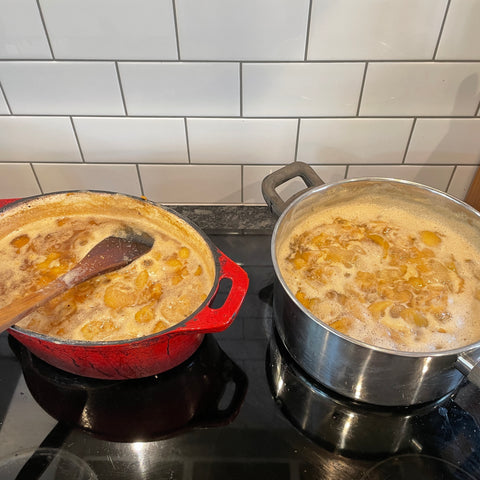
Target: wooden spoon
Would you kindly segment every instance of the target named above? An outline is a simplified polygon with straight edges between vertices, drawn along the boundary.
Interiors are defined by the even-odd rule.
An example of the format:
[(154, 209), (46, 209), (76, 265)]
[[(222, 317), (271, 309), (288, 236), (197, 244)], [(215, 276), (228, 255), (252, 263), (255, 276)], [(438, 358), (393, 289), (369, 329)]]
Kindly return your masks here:
[(10, 304), (0, 309), (0, 333), (8, 328), (30, 313), (50, 300), (77, 285), (98, 275), (120, 269), (151, 250), (154, 240), (147, 234), (137, 235), (130, 233), (125, 238), (112, 236), (106, 238), (93, 247), (81, 261), (70, 270), (38, 291), (17, 299)]

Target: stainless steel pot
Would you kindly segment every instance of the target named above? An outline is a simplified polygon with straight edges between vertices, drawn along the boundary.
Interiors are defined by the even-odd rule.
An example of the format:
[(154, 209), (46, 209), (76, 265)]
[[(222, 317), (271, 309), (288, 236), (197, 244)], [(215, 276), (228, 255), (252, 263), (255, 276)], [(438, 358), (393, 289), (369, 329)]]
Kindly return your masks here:
[[(313, 378), (335, 391), (350, 398), (372, 404), (388, 406), (403, 406), (429, 402), (440, 398), (457, 388), (465, 376), (480, 387), (480, 341), (454, 350), (419, 353), (395, 351), (373, 346), (347, 336), (330, 327), (312, 314), (298, 301), (283, 279), (277, 259), (278, 249), (285, 237), (298, 222), (319, 209), (375, 192), (416, 202), (447, 216), (452, 215), (480, 230), (480, 213), (463, 202), (441, 191), (412, 182), (382, 178), (358, 178), (325, 185), (308, 164), (294, 162), (264, 178), (262, 189), (265, 200), (273, 212), (280, 216), (275, 226), (272, 237), (271, 252), (276, 277), (275, 281), (273, 303), (275, 325), (282, 340), (293, 359)], [(287, 201), (283, 201), (275, 189), (296, 176), (302, 177), (309, 188)]]

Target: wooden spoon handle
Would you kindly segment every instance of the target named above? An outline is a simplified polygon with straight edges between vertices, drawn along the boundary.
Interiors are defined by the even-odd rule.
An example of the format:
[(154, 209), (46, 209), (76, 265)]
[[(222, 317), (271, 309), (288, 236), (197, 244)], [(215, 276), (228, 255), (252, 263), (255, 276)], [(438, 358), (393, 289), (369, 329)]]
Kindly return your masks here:
[(61, 277), (50, 283), (40, 290), (25, 296), (2, 308), (0, 308), (0, 332), (5, 330), (17, 322), (37, 308), (65, 291), (69, 288)]
[(152, 247), (154, 239), (145, 232), (141, 234), (132, 234), (130, 238), (110, 236), (104, 239), (93, 247), (81, 261), (73, 268), (40, 290), (15, 301), (0, 309), (0, 332), (8, 328), (40, 306), (69, 289), (89, 279), (101, 274), (122, 268), (149, 251)]

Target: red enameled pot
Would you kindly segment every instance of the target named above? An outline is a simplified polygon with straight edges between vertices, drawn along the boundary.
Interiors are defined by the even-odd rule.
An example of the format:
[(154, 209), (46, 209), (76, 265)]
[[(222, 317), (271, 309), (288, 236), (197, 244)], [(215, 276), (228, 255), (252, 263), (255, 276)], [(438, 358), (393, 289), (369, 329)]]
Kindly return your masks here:
[[(148, 336), (122, 341), (105, 341), (95, 342), (87, 341), (65, 340), (37, 333), (15, 326), (9, 329), (9, 333), (24, 345), (34, 354), (46, 362), (65, 371), (88, 377), (106, 379), (124, 379), (145, 377), (166, 371), (178, 365), (191, 356), (200, 345), (206, 333), (218, 332), (228, 328), (236, 316), (246, 295), (249, 282), (246, 272), (211, 243), (204, 233), (187, 219), (164, 207), (157, 206), (179, 217), (201, 236), (210, 250), (215, 263), (215, 278), (213, 286), (204, 303), (191, 315), (179, 323), (166, 330)], [(224, 279), (231, 281), (230, 289), (224, 303), (216, 309), (211, 306), (216, 296), (220, 283)], [(12, 200), (1, 200), (0, 222), (2, 212), (18, 204)], [(138, 198), (138, 201), (152, 203)], [(25, 199), (19, 202), (29, 201)]]

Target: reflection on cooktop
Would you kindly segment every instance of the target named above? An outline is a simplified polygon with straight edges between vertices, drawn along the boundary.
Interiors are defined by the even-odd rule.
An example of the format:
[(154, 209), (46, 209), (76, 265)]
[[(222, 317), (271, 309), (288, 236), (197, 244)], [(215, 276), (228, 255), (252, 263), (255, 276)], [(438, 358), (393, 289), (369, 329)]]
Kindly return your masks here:
[(480, 471), (480, 431), (474, 418), (455, 402), (455, 395), (450, 395), (435, 402), (409, 407), (380, 407), (350, 400), (326, 388), (307, 375), (293, 360), (282, 343), (277, 333), (273, 331), (267, 353), (267, 375), (272, 393), (282, 411), (296, 428), (323, 447), (345, 456), (361, 458), (383, 458), (390, 455), (408, 452), (434, 455), (454, 461), (471, 469)]
[(388, 459), (378, 463), (363, 476), (362, 480), (374, 480), (397, 479), (409, 478), (414, 479), (426, 479), (433, 478), (437, 480), (474, 480), (479, 478), (470, 474), (462, 468), (446, 460), (422, 454), (402, 454)]
[(8, 338), (11, 347), (19, 359), (28, 388), (39, 405), (54, 418), (68, 425), (79, 427), (101, 438), (116, 441), (147, 441), (173, 435), (192, 428), (223, 425), (232, 421), (238, 413), (247, 390), (247, 379), (245, 373), (224, 353), (211, 335), (207, 335), (198, 350), (184, 363), (167, 372), (143, 379), (110, 381), (81, 377), (58, 369), (37, 358), (13, 337)]

